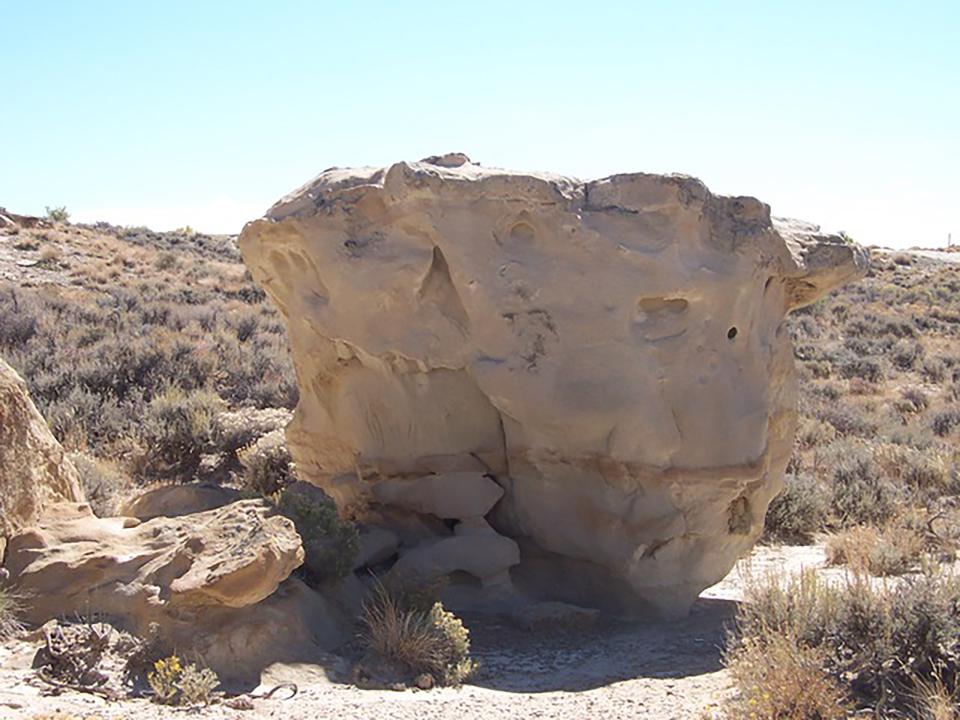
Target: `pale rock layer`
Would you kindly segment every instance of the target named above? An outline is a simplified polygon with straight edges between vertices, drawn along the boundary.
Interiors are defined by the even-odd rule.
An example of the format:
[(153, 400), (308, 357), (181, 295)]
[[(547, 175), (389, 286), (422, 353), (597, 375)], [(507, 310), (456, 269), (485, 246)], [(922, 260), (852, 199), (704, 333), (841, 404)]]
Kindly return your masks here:
[(373, 498), (378, 502), (403, 508), (444, 519), (463, 519), (482, 516), (489, 512), (504, 494), (502, 487), (481, 472), (462, 471), (435, 474), (412, 479), (387, 479), (374, 485), (372, 489)]
[[(768, 206), (751, 197), (718, 197), (695, 178), (634, 173), (585, 182), (567, 177), (484, 168), (456, 154), (388, 167), (327, 170), (245, 227), (239, 245), (250, 270), (287, 319), (301, 396), (287, 439), (301, 475), (326, 489), (350, 513), (386, 517), (391, 508), (444, 513), (393, 489), (426, 476), (454, 502), (474, 492), (455, 488), (447, 478), (490, 479), (504, 494), (487, 516), (498, 533), (533, 543), (548, 555), (591, 564), (632, 589), (639, 604), (681, 613), (702, 589), (721, 579), (760, 534), (767, 505), (780, 488), (795, 429), (795, 374), (785, 314), (865, 272), (867, 254), (844, 237), (822, 233), (814, 225), (771, 218)], [(452, 545), (464, 537), (404, 542), (399, 563), (454, 567)], [(499, 543), (488, 550), (500, 566), (513, 557)]]

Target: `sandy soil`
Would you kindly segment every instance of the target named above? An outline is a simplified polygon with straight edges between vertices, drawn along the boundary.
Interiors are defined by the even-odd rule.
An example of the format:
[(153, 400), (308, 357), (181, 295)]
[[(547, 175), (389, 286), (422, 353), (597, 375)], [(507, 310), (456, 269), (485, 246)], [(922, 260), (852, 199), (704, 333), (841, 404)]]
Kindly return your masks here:
[(562, 629), (550, 634), (527, 632), (496, 620), (465, 617), (471, 629), (474, 655), (482, 663), (482, 671), (464, 688), (406, 691), (364, 690), (329, 680), (320, 666), (274, 665), (264, 675), (262, 689), (284, 681), (296, 682), (301, 691), (294, 699), (255, 699), (252, 710), (234, 710), (221, 705), (199, 710), (182, 710), (160, 707), (143, 700), (113, 702), (80, 693), (49, 695), (34, 679), (29, 667), (37, 646), (22, 642), (0, 646), (0, 720), (22, 720), (44, 713), (72, 713), (78, 718), (155, 720), (159, 718), (283, 718), (287, 720), (311, 720), (315, 718), (417, 720), (476, 718), (491, 720), (525, 718), (619, 718), (697, 719), (708, 717), (730, 691), (728, 679), (720, 661), (724, 627), (731, 619), (746, 576), (781, 567), (794, 573), (803, 567), (822, 567), (825, 559), (821, 547), (760, 546), (736, 567), (724, 581), (704, 592), (688, 618), (670, 623), (650, 622), (636, 623), (608, 622), (591, 629)]

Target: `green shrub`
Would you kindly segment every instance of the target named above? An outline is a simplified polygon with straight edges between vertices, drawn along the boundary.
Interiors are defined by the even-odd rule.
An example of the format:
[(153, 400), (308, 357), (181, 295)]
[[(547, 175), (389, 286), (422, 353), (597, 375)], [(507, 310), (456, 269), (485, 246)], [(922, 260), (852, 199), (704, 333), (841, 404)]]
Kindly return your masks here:
[(882, 382), (885, 376), (883, 364), (880, 360), (870, 357), (857, 357), (843, 363), (840, 367), (840, 372), (841, 376), (847, 379), (856, 378), (872, 383), (877, 383)]
[(259, 318), (255, 315), (251, 313), (246, 313), (236, 318), (233, 324), (236, 335), (239, 342), (244, 343), (250, 339), (256, 331), (259, 325)]
[(224, 407), (224, 403), (213, 391), (199, 390), (188, 393), (176, 387), (168, 389), (157, 396), (147, 405), (142, 427), (142, 437), (147, 447), (145, 459), (147, 473), (165, 475), (173, 474), (189, 478), (198, 466), (203, 453), (213, 449), (216, 436), (216, 417)]
[(53, 222), (64, 223), (69, 222), (70, 215), (65, 206), (51, 207), (47, 206), (45, 209), (47, 218)]
[(279, 440), (283, 439), (282, 432), (292, 419), (292, 413), (282, 408), (259, 409), (253, 408), (243, 408), (239, 410), (223, 412), (218, 417), (217, 443), (221, 450), (228, 452), (234, 452), (252, 445), (265, 436), (276, 431), (280, 431)]
[(38, 319), (35, 308), (29, 303), (22, 300), (16, 291), (11, 291), (9, 295), (9, 303), (4, 305), (0, 306), (0, 349), (7, 351), (24, 345), (38, 333)]
[(181, 704), (187, 706), (210, 705), (214, 698), (214, 690), (220, 685), (220, 680), (214, 671), (208, 668), (199, 668), (193, 664), (189, 664), (184, 667), (177, 686), (181, 695)]
[(881, 529), (870, 527), (857, 527), (848, 529), (833, 536), (827, 541), (826, 549), (828, 562), (833, 565), (846, 565), (858, 571), (864, 571), (876, 576), (901, 575), (915, 568), (920, 561), (924, 548), (924, 540), (914, 529), (898, 524), (890, 524)]
[(808, 449), (820, 446), (826, 445), (836, 440), (838, 433), (836, 429), (832, 424), (813, 418), (805, 418), (801, 419), (797, 435), (801, 449)]
[(884, 474), (902, 484), (919, 496), (923, 505), (927, 504), (928, 499), (948, 495), (960, 494), (960, 482), (958, 458), (957, 452), (933, 444), (921, 450), (904, 444), (883, 443), (877, 446), (873, 454), (874, 459)]
[(358, 531), (354, 524), (341, 518), (334, 501), (319, 489), (299, 482), (296, 486), (285, 488), (280, 497), (279, 508), (282, 514), (292, 520), (301, 539), (307, 556), (306, 564), (317, 582), (343, 577), (350, 573), (359, 549)]
[(798, 541), (808, 541), (812, 535), (823, 528), (829, 509), (829, 495), (814, 477), (802, 474), (798, 475), (788, 474), (785, 478), (784, 490), (772, 500), (766, 515), (765, 528), (767, 535), (774, 538)]
[(371, 597), (364, 604), (361, 615), (362, 632), (361, 641), (368, 653), (397, 666), (402, 671), (414, 675), (429, 673), (439, 684), (459, 685), (476, 671), (477, 665), (470, 657), (469, 632), (458, 618), (444, 609), (440, 602), (435, 602), (428, 610), (404, 604), (403, 597), (394, 596), (383, 583), (377, 583)]
[[(172, 270), (177, 268), (179, 264), (179, 260), (176, 253), (167, 251), (159, 254), (154, 262), (154, 266), (159, 270)], [(163, 324), (162, 322), (158, 324)]]
[(248, 492), (271, 499), (296, 480), (294, 472), (292, 458), (286, 446), (283, 430), (274, 430), (262, 436), (251, 445), (237, 453), (244, 470), (243, 481)]
[(112, 464), (83, 452), (72, 452), (68, 456), (78, 473), (85, 498), (98, 517), (109, 517), (115, 515), (118, 509), (118, 503), (127, 489), (131, 486), (130, 479)]
[(838, 443), (831, 447), (827, 462), (832, 468), (830, 509), (839, 522), (845, 526), (861, 524), (880, 524), (890, 518), (894, 511), (898, 493), (896, 487), (884, 476), (868, 450), (860, 446)]
[(903, 371), (908, 371), (912, 369), (919, 360), (923, 358), (924, 352), (923, 346), (916, 340), (904, 339), (899, 341), (894, 345), (890, 357), (895, 367)]
[(946, 367), (942, 359), (938, 357), (925, 359), (922, 365), (922, 375), (925, 381), (934, 384), (940, 384), (946, 379)]
[(923, 391), (917, 388), (906, 388), (901, 391), (901, 395), (906, 404), (910, 412), (917, 413), (924, 412), (929, 406), (929, 399)]
[(733, 652), (726, 654), (725, 661), (738, 692), (726, 705), (724, 715), (727, 720), (843, 720), (849, 717), (850, 703), (840, 683), (825, 670), (826, 656), (824, 650), (799, 643), (793, 636), (773, 634), (765, 637), (744, 636)]
[(935, 434), (941, 437), (945, 437), (949, 435), (953, 432), (954, 428), (960, 425), (960, 406), (952, 406), (935, 414), (931, 423), (931, 427)]
[(833, 426), (838, 433), (845, 436), (853, 436), (868, 437), (874, 435), (877, 430), (877, 424), (869, 419), (861, 410), (842, 403), (838, 403), (822, 409), (817, 413), (819, 418)]
[(209, 705), (214, 700), (214, 691), (220, 683), (218, 676), (208, 668), (197, 667), (194, 663), (183, 665), (177, 654), (154, 662), (154, 670), (147, 675), (148, 682), (154, 694), (154, 701), (161, 704), (187, 706)]

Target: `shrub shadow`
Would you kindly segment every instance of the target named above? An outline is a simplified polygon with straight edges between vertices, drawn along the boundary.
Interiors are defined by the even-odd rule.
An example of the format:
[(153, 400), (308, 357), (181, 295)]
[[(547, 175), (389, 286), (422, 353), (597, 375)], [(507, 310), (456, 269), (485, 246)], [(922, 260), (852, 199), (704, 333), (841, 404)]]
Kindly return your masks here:
[(736, 606), (734, 601), (716, 599), (698, 599), (688, 617), (673, 620), (607, 621), (591, 628), (558, 628), (551, 632), (521, 630), (506, 621), (487, 616), (465, 617), (471, 632), (472, 655), (481, 662), (481, 670), (468, 684), (507, 692), (530, 693), (557, 691), (584, 691), (626, 680), (640, 678), (683, 678), (711, 673), (722, 669), (722, 651), (725, 640), (725, 628), (732, 622)]

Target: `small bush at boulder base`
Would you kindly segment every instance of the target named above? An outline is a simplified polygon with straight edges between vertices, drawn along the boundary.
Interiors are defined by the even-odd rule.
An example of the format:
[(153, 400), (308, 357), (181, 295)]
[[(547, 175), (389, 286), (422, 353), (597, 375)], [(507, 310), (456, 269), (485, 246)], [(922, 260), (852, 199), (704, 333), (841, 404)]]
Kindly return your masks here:
[(9, 589), (0, 587), (0, 642), (13, 636), (23, 628), (18, 619), (18, 614), (20, 611), (20, 607), (16, 597)]
[(130, 479), (125, 475), (111, 462), (99, 459), (85, 452), (74, 452), (67, 455), (77, 470), (84, 495), (91, 508), (98, 517), (108, 517), (116, 514), (118, 504), (131, 485)]
[(252, 493), (271, 499), (296, 480), (292, 458), (286, 446), (283, 430), (276, 430), (268, 433), (237, 454), (244, 469), (243, 479), (246, 489)]
[(311, 558), (310, 563), (312, 567), (324, 568), (323, 575), (315, 579), (320, 582), (329, 579), (344, 577), (350, 572), (359, 549), (358, 531), (354, 524), (341, 518), (334, 501), (328, 497), (318, 502), (319, 493), (302, 494), (285, 490), (280, 497), (279, 510), (293, 522), (302, 541), (305, 550)]
[(210, 704), (214, 696), (214, 691), (219, 684), (219, 679), (213, 671), (207, 668), (199, 668), (193, 664), (182, 665), (180, 657), (173, 655), (167, 658), (156, 661), (154, 665), (154, 671), (148, 674), (148, 682), (154, 693), (154, 700), (161, 704), (192, 706)]
[(188, 664), (183, 669), (177, 685), (181, 695), (181, 704), (189, 706), (204, 705), (210, 704), (213, 698), (213, 692), (220, 683), (217, 675), (210, 668), (199, 668), (193, 664)]
[[(779, 675), (762, 666), (764, 653), (770, 653), (765, 662), (792, 666), (810, 682), (819, 683), (825, 696), (846, 697), (860, 710), (872, 711), (885, 717), (924, 717), (926, 701), (915, 691), (920, 684), (942, 682), (948, 697), (960, 692), (960, 575), (926, 567), (921, 574), (882, 584), (854, 571), (844, 582), (831, 583), (809, 570), (795, 577), (771, 575), (748, 579), (744, 603), (738, 607), (736, 623), (728, 639), (726, 661), (738, 684), (738, 702), (766, 693), (779, 702), (769, 714), (757, 717), (781, 718), (838, 717), (834, 715), (790, 714), (792, 694), (776, 697), (783, 689)], [(811, 678), (811, 666), (819, 664), (829, 683)], [(829, 688), (841, 688), (839, 695)], [(762, 663), (754, 669), (750, 663)]]
[(814, 477), (807, 475), (786, 474), (784, 490), (774, 498), (768, 509), (765, 522), (766, 533), (772, 537), (786, 540), (807, 541), (815, 533), (822, 530), (829, 510), (829, 498), (827, 493)]
[(383, 583), (378, 583), (370, 599), (364, 603), (361, 618), (363, 629), (361, 640), (367, 651), (384, 660), (394, 664), (412, 676), (428, 673), (440, 684), (459, 685), (476, 671), (477, 663), (470, 658), (469, 631), (456, 616), (445, 610), (440, 602), (436, 602), (428, 609), (403, 604), (403, 593), (394, 594)]

